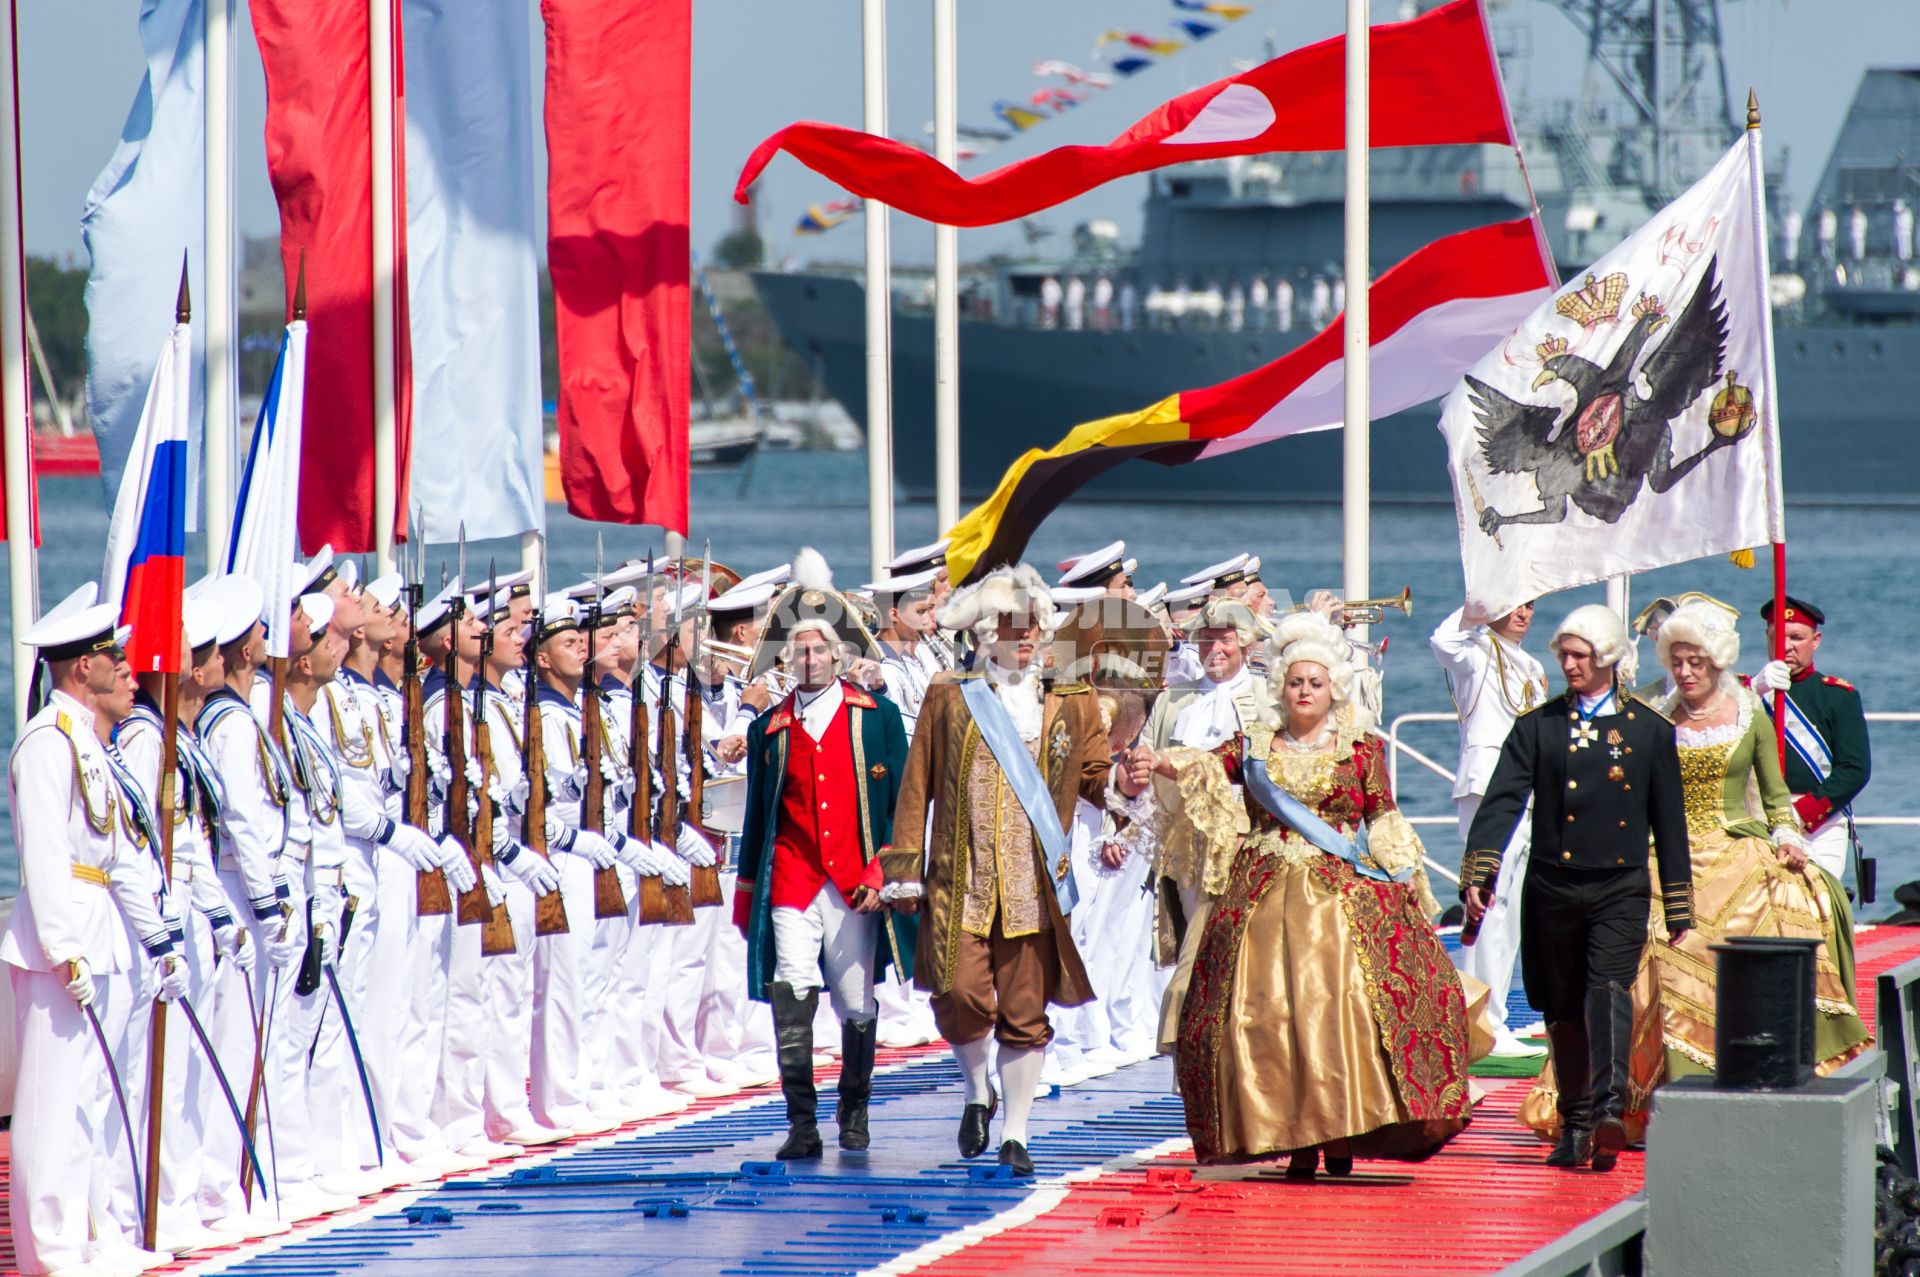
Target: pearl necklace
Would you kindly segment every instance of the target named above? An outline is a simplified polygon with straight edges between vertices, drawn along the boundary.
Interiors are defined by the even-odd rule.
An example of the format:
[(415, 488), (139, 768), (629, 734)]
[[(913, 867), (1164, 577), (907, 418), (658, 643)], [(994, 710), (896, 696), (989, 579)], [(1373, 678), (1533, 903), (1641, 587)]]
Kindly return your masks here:
[(1328, 744), (1332, 734), (1331, 728), (1323, 726), (1322, 730), (1313, 738), (1305, 741), (1300, 740), (1287, 731), (1283, 731), (1279, 737), (1285, 748), (1296, 753), (1306, 754), (1321, 751)]
[(1717, 691), (1712, 700), (1697, 710), (1683, 701), (1681, 708), (1688, 718), (1693, 721), (1700, 721), (1713, 716), (1719, 709), (1724, 699), (1724, 692)]

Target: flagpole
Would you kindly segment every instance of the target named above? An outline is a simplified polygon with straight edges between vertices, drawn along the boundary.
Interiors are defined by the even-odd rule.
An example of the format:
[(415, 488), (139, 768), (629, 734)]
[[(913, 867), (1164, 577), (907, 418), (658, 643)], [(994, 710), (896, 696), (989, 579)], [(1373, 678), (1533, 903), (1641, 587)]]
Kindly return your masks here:
[(232, 0), (207, 0), (204, 11), (205, 72), (203, 178), (205, 234), (202, 330), (204, 334), (202, 463), (205, 479), (205, 498), (201, 514), (210, 566), (225, 562), (233, 514), (232, 456), (237, 415), (234, 399), (233, 230), (231, 179), (232, 153), (231, 100), (232, 60), (231, 44)]
[[(936, 482), (936, 525), (943, 533), (959, 519), (960, 489), (957, 227), (936, 224), (934, 232), (935, 438)], [(957, 168), (957, 0), (933, 0), (933, 100), (935, 156), (947, 168)]]
[[(1343, 591), (1349, 600), (1369, 597), (1370, 521), (1370, 398), (1369, 43), (1369, 0), (1348, 0), (1345, 57), (1345, 300), (1343, 366), (1344, 396), (1343, 462)], [(1356, 639), (1366, 641), (1366, 626), (1353, 627)]]
[(0, 98), (0, 432), (4, 441), (6, 521), (10, 583), (14, 727), (16, 734), (25, 726), (35, 664), (34, 656), (20, 641), (37, 616), (37, 578), (33, 529), (34, 483), (24, 332), (25, 304), (18, 117), (17, 0), (10, 0), (0, 31), (0, 56), (11, 78)]
[[(1750, 88), (1747, 109), (1745, 139), (1748, 151), (1753, 223), (1753, 245), (1764, 369), (1764, 383), (1760, 399), (1767, 466), (1769, 535), (1773, 553), (1773, 629), (1772, 660), (1785, 660), (1786, 558), (1782, 457), (1774, 340), (1768, 286), (1771, 274), (1759, 106), (1756, 93)], [(1786, 692), (1776, 691), (1773, 697), (1774, 722), (1781, 765), (1784, 771), (1787, 748), (1784, 715)]]
[[(893, 526), (893, 486), (891, 396), (891, 301), (889, 227), (887, 206), (868, 198), (865, 219), (866, 430), (868, 454), (871, 572), (879, 580), (892, 556)], [(885, 0), (862, 0), (863, 100), (863, 129), (882, 138), (887, 135)]]
[(374, 476), (373, 539), (377, 576), (393, 571), (394, 528), (397, 521), (396, 281), (397, 229), (395, 146), (396, 115), (395, 86), (395, 0), (368, 0), (370, 82), (374, 396), (373, 427)]

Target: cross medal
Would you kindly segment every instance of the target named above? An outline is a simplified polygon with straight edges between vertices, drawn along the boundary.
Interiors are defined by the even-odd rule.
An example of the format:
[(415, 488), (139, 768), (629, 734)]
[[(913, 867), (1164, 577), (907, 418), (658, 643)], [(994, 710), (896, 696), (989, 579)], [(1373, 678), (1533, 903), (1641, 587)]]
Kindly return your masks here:
[(1570, 731), (1570, 750), (1577, 750), (1592, 744), (1598, 739), (1598, 732), (1590, 722), (1583, 720), (1573, 725)]

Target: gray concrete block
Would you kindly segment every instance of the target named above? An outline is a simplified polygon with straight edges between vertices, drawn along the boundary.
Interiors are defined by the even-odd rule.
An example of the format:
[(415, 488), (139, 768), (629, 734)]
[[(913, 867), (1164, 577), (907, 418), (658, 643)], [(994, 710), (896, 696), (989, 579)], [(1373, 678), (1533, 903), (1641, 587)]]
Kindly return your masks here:
[(1869, 1079), (1819, 1079), (1800, 1091), (1716, 1091), (1705, 1078), (1690, 1078), (1661, 1089), (1650, 1128), (1647, 1162), (1647, 1272), (1655, 1277), (1752, 1277), (1756, 1274), (1793, 1274), (1797, 1277), (1857, 1277), (1872, 1273), (1877, 1085)]

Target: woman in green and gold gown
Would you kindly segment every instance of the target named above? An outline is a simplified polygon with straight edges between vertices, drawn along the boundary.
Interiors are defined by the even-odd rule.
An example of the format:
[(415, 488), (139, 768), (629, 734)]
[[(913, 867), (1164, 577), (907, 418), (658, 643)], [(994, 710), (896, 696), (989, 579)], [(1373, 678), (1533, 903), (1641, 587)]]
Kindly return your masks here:
[[(1702, 599), (1682, 606), (1663, 624), (1657, 644), (1675, 687), (1654, 705), (1676, 724), (1694, 884), (1694, 926), (1677, 946), (1669, 944), (1657, 909), (1650, 920), (1650, 941), (1636, 988), (1636, 1048), (1633, 1061), (1634, 1095), (1644, 1098), (1662, 1081), (1715, 1070), (1715, 946), (1732, 936), (1800, 937), (1822, 941), (1816, 955), (1816, 1071), (1824, 1076), (1861, 1052), (1872, 1040), (1855, 1007), (1851, 912), (1843, 886), (1809, 859), (1782, 772), (1774, 727), (1754, 694), (1727, 673), (1739, 654), (1731, 609)], [(1521, 1114), (1538, 1131), (1557, 1138), (1550, 1073), (1546, 1073)]]

